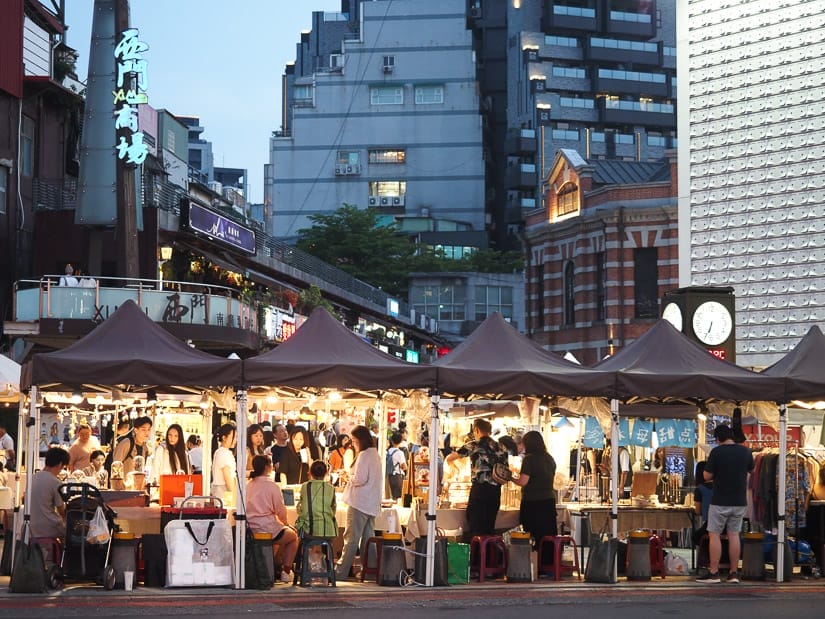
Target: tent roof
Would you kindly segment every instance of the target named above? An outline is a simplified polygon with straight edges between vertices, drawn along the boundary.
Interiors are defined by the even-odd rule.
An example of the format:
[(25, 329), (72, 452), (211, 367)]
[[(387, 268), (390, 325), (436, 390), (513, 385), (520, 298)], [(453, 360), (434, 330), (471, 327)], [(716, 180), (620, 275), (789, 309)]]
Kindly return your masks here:
[(545, 350), (519, 332), (498, 313), (494, 313), (473, 331), (470, 336), (455, 349), (434, 364), (438, 372), (438, 388), (441, 392), (455, 395), (478, 394), (494, 394), (506, 396), (523, 395), (608, 396), (612, 393), (614, 379), (613, 374), (577, 365)]
[(192, 348), (172, 335), (145, 315), (133, 301), (128, 300), (108, 318), (84, 337), (65, 349), (53, 352), (37, 354), (24, 366), (22, 380), (24, 387), (57, 383), (64, 385), (96, 384), (109, 385), (141, 385), (206, 387), (213, 386), (233, 386), (241, 384), (242, 366), (240, 360), (226, 359)]
[(825, 337), (819, 327), (814, 325), (793, 349), (782, 358), (774, 364), (763, 370), (762, 374), (769, 376), (786, 378), (786, 396), (788, 400), (825, 400)]
[(20, 384), (21, 366), (10, 358), (0, 354), (0, 386), (5, 385), (11, 385), (16, 389)]
[(636, 397), (662, 398), (717, 399), (739, 401), (755, 400), (782, 401), (784, 397), (784, 385), (782, 379), (762, 375), (718, 359), (708, 353), (706, 349), (689, 339), (664, 320), (659, 320), (643, 335), (608, 359), (598, 364), (595, 368), (617, 372), (617, 397), (621, 399)]
[(384, 353), (366, 342), (331, 316), (324, 308), (318, 307), (290, 338), (272, 350), (244, 361), (244, 380), (247, 385), (258, 385), (347, 389), (398, 389), (427, 388), (435, 385), (435, 371), (432, 366), (412, 364)]

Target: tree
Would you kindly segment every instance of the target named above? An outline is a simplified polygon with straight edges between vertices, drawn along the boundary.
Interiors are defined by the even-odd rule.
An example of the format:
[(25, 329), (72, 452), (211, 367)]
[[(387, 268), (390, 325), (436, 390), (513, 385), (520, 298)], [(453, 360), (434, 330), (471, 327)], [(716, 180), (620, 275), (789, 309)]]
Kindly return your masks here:
[(385, 224), (376, 210), (371, 208), (363, 210), (354, 205), (346, 204), (333, 213), (312, 215), (309, 219), (314, 223), (313, 227), (299, 230), (300, 239), (297, 244), (298, 248), (392, 295), (406, 297), (406, 279), (410, 270), (409, 263), (415, 253), (415, 247), (407, 237), (399, 235), (395, 223)]
[(301, 312), (308, 315), (316, 308), (320, 306), (325, 308), (332, 315), (337, 318), (338, 317), (333, 307), (330, 302), (323, 298), (321, 291), (317, 286), (311, 285), (309, 288), (301, 291), (298, 296), (298, 307)]

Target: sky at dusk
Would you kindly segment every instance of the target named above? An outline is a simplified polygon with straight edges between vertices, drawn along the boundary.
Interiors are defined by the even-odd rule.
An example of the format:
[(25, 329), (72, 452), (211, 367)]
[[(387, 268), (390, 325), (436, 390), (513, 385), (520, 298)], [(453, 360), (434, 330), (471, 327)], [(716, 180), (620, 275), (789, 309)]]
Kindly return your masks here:
[[(295, 50), (302, 30), (310, 30), (312, 11), (339, 12), (341, 0), (130, 0), (131, 26), (139, 29), (140, 37), (150, 48), (143, 56), (148, 62), (149, 104), (156, 109), (166, 109), (175, 114), (199, 117), (205, 130), (201, 137), (213, 143), (214, 166), (248, 168), (249, 200), (254, 203), (263, 202), (263, 165), (268, 162), (268, 145), (271, 132), (281, 127), (281, 79), (286, 63), (295, 60)], [(94, 1), (90, 0), (66, 0), (67, 44), (79, 52), (78, 75), (85, 83)]]

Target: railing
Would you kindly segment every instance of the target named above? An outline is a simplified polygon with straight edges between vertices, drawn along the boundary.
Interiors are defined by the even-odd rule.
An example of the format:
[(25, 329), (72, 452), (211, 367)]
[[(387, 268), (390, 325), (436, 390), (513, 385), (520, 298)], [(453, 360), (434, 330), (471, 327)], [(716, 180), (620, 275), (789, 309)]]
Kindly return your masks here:
[(77, 202), (77, 184), (76, 180), (71, 177), (52, 179), (33, 178), (33, 187), (34, 193), (33, 197), (34, 209), (53, 210), (75, 209)]
[(61, 276), (47, 275), (38, 280), (20, 280), (15, 284), (14, 307), (14, 321), (31, 322), (46, 318), (71, 319), (104, 320), (125, 301), (131, 299), (154, 321), (184, 324), (198, 324), (230, 327), (259, 333), (257, 304), (246, 302), (236, 297), (237, 292), (230, 288), (185, 282), (114, 278), (82, 278), (79, 286), (59, 286)]

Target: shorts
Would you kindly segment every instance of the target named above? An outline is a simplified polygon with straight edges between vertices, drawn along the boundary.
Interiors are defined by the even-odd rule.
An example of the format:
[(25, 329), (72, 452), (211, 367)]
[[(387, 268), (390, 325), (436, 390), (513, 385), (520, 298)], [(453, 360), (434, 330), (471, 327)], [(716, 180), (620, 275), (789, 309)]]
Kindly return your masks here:
[(707, 528), (708, 532), (712, 533), (721, 534), (727, 531), (729, 533), (737, 533), (741, 532), (743, 519), (747, 511), (747, 506), (722, 506), (711, 504), (709, 506)]

